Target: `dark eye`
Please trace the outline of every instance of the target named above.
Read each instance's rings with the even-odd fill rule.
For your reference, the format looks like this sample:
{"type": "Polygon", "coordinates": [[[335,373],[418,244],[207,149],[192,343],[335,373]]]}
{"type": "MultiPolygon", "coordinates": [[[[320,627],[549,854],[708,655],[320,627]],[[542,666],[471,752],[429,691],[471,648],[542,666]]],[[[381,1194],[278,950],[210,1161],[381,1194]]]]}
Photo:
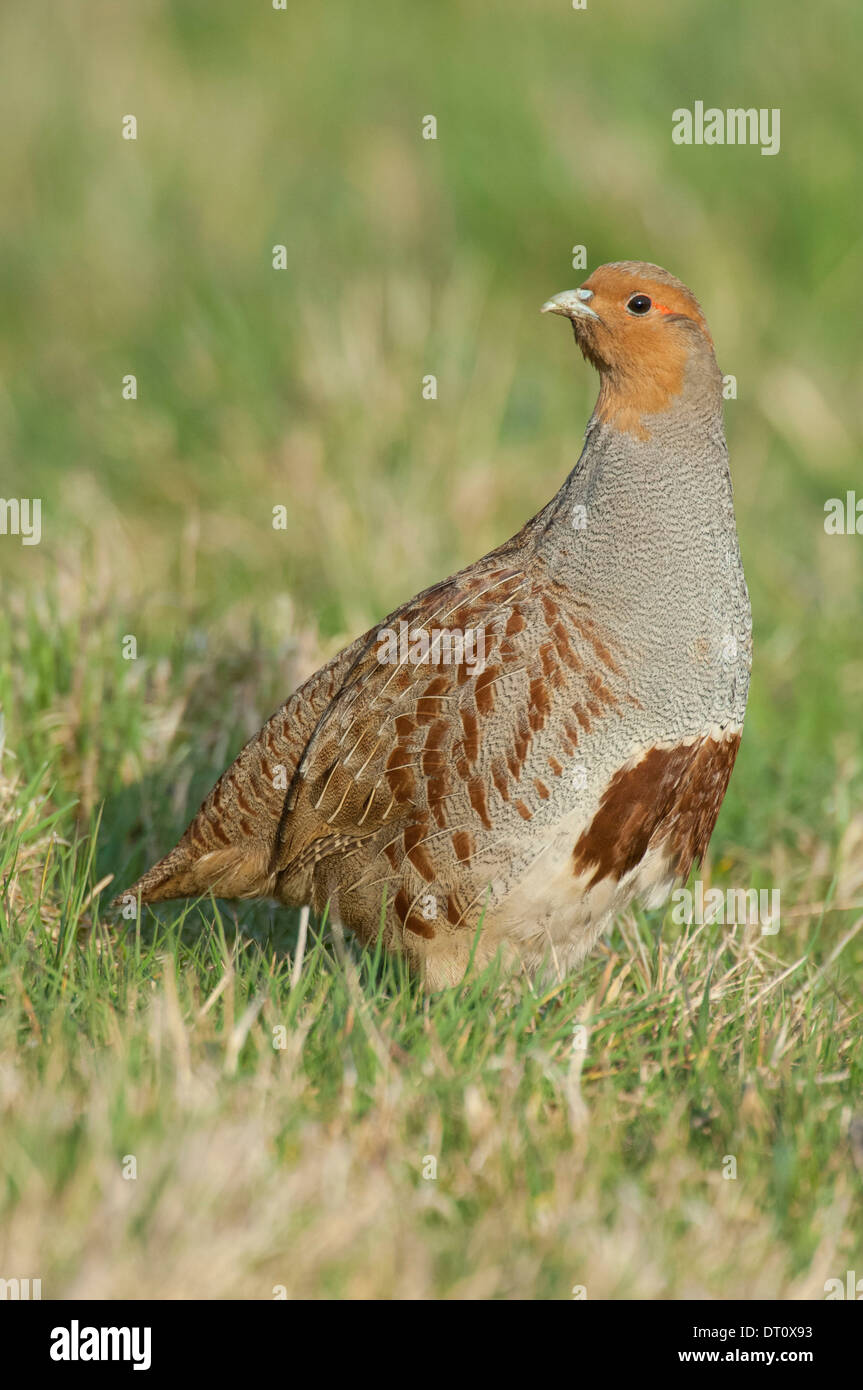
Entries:
{"type": "Polygon", "coordinates": [[[652,308],[652,300],[644,294],[636,294],[631,297],[627,303],[627,308],[630,313],[637,315],[644,315],[652,308]]]}

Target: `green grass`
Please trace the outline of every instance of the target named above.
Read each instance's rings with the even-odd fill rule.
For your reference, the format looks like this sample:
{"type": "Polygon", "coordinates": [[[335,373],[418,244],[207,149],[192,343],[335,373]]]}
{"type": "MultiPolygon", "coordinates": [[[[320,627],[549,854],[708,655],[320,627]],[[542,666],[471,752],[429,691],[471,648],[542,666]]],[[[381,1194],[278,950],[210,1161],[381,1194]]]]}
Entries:
{"type": "Polygon", "coordinates": [[[563,1298],[583,1284],[589,1297],[816,1297],[860,1255],[850,1214],[863,1186],[848,1152],[849,1103],[860,1093],[860,917],[809,912],[784,924],[779,938],[759,938],[757,928],[676,928],[659,914],[627,915],[581,977],[543,990],[487,972],[428,1000],[399,963],[313,930],[300,959],[282,914],[258,907],[193,906],[116,929],[103,923],[87,888],[94,878],[92,834],[65,844],[54,837],[65,816],[25,786],[7,790],[2,952],[0,1167],[4,1175],[3,1267],[39,1271],[46,1295],[270,1298],[278,1285],[291,1296],[563,1298]]]}
{"type": "Polygon", "coordinates": [[[851,6],[635,4],[568,9],[565,3],[357,7],[338,1],[303,14],[191,1],[118,7],[91,2],[42,19],[12,6],[0,18],[0,120],[12,132],[0,206],[0,492],[43,499],[42,544],[0,538],[0,1277],[42,1277],[44,1295],[219,1297],[482,1297],[590,1298],[823,1297],[824,1281],[861,1267],[861,1171],[848,1128],[860,1109],[863,862],[863,538],[824,535],[824,501],[859,485],[861,343],[855,302],[862,250],[854,185],[861,20],[851,6]],[[744,742],[702,877],[722,887],[780,887],[782,929],[676,927],[667,913],[626,913],[580,975],[547,989],[487,973],[428,1001],[395,962],[360,953],[316,922],[299,959],[295,916],[266,904],[171,905],[118,926],[105,903],[171,844],[231,756],[308,672],[402,599],[507,537],[553,493],[577,456],[596,384],[561,325],[539,318],[539,304],[581,278],[569,265],[572,244],[587,244],[589,264],[622,257],[654,258],[693,285],[739,395],[725,410],[742,548],[755,614],[755,666],[744,742]],[[693,102],[782,108],[782,153],[671,146],[671,110],[693,102]],[[139,117],[138,142],[119,139],[126,112],[139,117]],[[425,113],[438,115],[438,142],[418,136],[425,113]],[[270,269],[273,244],[288,245],[288,270],[270,269]],[[120,397],[125,373],[138,375],[138,401],[120,397]],[[438,401],[420,396],[425,373],[438,375],[438,401]],[[274,505],[288,506],[288,530],[272,530],[274,505]]]}

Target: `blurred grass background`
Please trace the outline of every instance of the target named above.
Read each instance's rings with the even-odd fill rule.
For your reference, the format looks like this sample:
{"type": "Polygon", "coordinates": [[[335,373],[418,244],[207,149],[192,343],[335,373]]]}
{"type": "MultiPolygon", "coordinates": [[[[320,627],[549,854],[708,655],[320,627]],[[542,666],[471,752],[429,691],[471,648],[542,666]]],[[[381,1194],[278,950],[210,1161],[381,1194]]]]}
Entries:
{"type": "MultiPolygon", "coordinates": [[[[168,847],[238,747],[321,659],[407,596],[506,538],[549,498],[576,460],[597,384],[561,325],[538,316],[543,299],[586,278],[570,266],[572,245],[586,245],[589,266],[624,257],[658,261],[690,284],[706,311],[723,371],[736,375],[739,396],[725,408],[741,543],[755,614],[755,663],[746,735],[712,850],[735,883],[779,884],[785,903],[862,897],[863,538],[825,536],[824,502],[862,484],[863,352],[858,306],[863,252],[857,185],[861,11],[846,2],[705,6],[620,0],[575,13],[564,1],[291,5],[89,0],[73,6],[4,6],[0,19],[2,157],[0,215],[0,493],[43,499],[43,541],[34,548],[0,536],[0,690],[8,749],[6,771],[64,810],[55,826],[70,843],[105,805],[92,876],[125,882],[168,847]],[[693,104],[781,109],[782,152],[672,145],[671,111],[693,104]],[[137,636],[139,660],[122,660],[121,638],[137,636]],[[425,374],[438,376],[438,401],[421,399],[425,374]],[[137,142],[120,138],[124,115],[137,116],[137,142]],[[437,116],[438,140],[420,138],[424,115],[437,116]],[[138,400],[121,399],[125,374],[137,375],[138,400]],[[287,530],[272,530],[272,507],[287,506],[287,530]],[[273,245],[287,246],[287,270],[272,269],[273,245]]],[[[245,924],[273,926],[271,908],[243,908],[245,924]]]]}

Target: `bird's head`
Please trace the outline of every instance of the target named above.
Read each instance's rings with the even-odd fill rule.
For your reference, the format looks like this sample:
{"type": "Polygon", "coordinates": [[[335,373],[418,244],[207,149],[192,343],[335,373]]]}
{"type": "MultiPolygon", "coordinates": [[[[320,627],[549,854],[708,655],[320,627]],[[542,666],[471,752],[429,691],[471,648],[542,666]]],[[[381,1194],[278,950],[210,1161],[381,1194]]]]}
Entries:
{"type": "Polygon", "coordinates": [[[661,414],[672,407],[688,386],[694,395],[718,400],[721,381],[707,324],[698,302],[684,284],[659,266],[643,262],[616,262],[598,267],[579,288],[558,294],[544,304],[541,311],[564,315],[572,321],[575,337],[584,356],[600,372],[601,386],[596,414],[613,427],[646,438],[651,433],[648,416],[661,414]]]}

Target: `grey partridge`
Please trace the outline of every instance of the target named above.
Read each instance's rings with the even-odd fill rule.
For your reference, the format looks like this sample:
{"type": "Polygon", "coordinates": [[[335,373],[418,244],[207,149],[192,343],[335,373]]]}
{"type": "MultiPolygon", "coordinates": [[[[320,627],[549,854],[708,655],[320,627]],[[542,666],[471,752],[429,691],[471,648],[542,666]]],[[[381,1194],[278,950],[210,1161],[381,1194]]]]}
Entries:
{"type": "Polygon", "coordinates": [[[634,899],[658,906],[705,852],[726,790],[741,736],[751,664],[750,606],[738,546],[722,411],[722,381],[704,315],[681,281],[651,263],[621,262],[600,266],[579,289],[555,296],[542,309],[569,317],[582,355],[600,372],[600,390],[580,458],[555,497],[511,539],[463,570],[423,591],[334,657],[289,698],[220,778],[178,844],[128,891],[145,903],[212,893],[225,898],[264,897],[333,914],[367,944],[382,930],[385,947],[405,954],[431,990],[461,980],[473,952],[480,966],[500,952],[508,965],[567,971],[585,957],[615,913],[634,899]]]}

